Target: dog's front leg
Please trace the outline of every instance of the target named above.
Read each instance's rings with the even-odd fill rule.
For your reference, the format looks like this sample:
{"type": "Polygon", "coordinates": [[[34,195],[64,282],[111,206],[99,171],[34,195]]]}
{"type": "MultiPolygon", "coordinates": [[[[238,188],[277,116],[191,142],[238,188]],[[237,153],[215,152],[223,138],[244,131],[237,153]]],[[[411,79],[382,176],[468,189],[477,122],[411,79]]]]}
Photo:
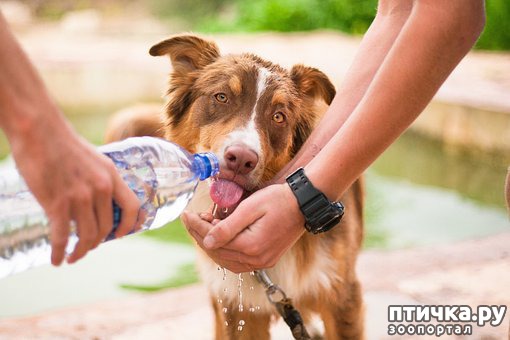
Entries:
{"type": "Polygon", "coordinates": [[[270,326],[270,315],[258,311],[254,312],[246,311],[240,312],[238,306],[229,305],[227,308],[225,302],[221,304],[213,298],[212,302],[215,315],[215,340],[270,340],[270,334],[269,330],[270,326]]]}

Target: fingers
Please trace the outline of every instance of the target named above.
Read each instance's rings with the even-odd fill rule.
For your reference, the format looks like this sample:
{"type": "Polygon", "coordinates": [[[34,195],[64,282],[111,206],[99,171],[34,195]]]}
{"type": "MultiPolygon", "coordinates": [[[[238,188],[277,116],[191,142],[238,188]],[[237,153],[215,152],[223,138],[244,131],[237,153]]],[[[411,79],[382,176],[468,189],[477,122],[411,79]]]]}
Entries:
{"type": "Polygon", "coordinates": [[[64,259],[65,255],[65,250],[67,245],[69,232],[69,227],[70,219],[67,205],[65,206],[59,211],[59,215],[49,219],[51,224],[50,233],[50,238],[52,250],[51,255],[51,263],[56,266],[60,265],[64,259]]]}
{"type": "Polygon", "coordinates": [[[213,220],[212,215],[208,213],[202,213],[199,215],[185,211],[181,214],[181,218],[184,224],[189,231],[193,231],[202,237],[202,238],[206,236],[212,226],[210,222],[214,221],[213,220]]]}
{"type": "Polygon", "coordinates": [[[94,203],[98,227],[98,231],[96,239],[94,243],[93,247],[97,247],[108,235],[111,231],[113,227],[113,215],[112,192],[112,187],[109,183],[110,182],[102,184],[98,189],[98,192],[94,203]]]}
{"type": "Polygon", "coordinates": [[[258,209],[251,206],[251,204],[244,204],[249,201],[243,201],[233,213],[225,219],[217,223],[204,238],[204,246],[208,249],[216,249],[225,245],[230,242],[242,231],[247,227],[255,222],[260,217],[258,209]]]}
{"type": "MultiPolygon", "coordinates": [[[[185,226],[192,236],[195,235],[199,235],[200,239],[194,237],[201,248],[208,249],[203,243],[204,239],[208,234],[217,224],[221,222],[220,220],[212,218],[209,213],[194,214],[186,211],[181,214],[181,218],[185,226]]],[[[240,233],[231,241],[227,244],[223,245],[223,249],[228,249],[236,251],[241,251],[247,248],[248,245],[252,244],[250,237],[253,234],[248,230],[244,230],[244,232],[240,233]]]]}
{"type": "Polygon", "coordinates": [[[122,210],[120,222],[115,233],[116,238],[123,236],[134,230],[138,230],[144,221],[145,219],[139,218],[140,202],[134,193],[126,184],[118,174],[114,174],[114,185],[113,198],[122,210]]]}
{"type": "Polygon", "coordinates": [[[199,216],[200,218],[210,223],[212,223],[214,221],[214,217],[212,213],[206,212],[202,212],[204,213],[200,213],[199,216]]]}
{"type": "Polygon", "coordinates": [[[249,272],[254,270],[251,266],[245,263],[235,260],[236,254],[241,255],[240,253],[228,250],[230,252],[228,257],[234,259],[232,260],[222,257],[219,250],[207,250],[202,247],[202,242],[203,238],[197,233],[193,229],[188,229],[189,233],[194,237],[198,244],[207,254],[213,261],[222,267],[227,269],[235,273],[249,272]]]}
{"type": "Polygon", "coordinates": [[[75,219],[76,225],[77,226],[78,242],[67,261],[70,264],[74,263],[86,255],[87,252],[94,247],[98,234],[98,230],[96,218],[94,212],[92,198],[84,194],[79,201],[75,201],[72,209],[72,213],[75,219]]]}
{"type": "MultiPolygon", "coordinates": [[[[145,218],[145,215],[139,213],[140,203],[137,197],[122,179],[113,166],[109,168],[109,177],[102,181],[99,176],[93,184],[93,191],[87,190],[80,191],[80,195],[72,202],[72,219],[76,222],[78,238],[78,241],[72,253],[67,260],[70,264],[74,263],[86,255],[89,250],[94,248],[108,236],[112,229],[113,225],[113,198],[121,209],[121,219],[119,224],[115,233],[115,237],[121,237],[134,230],[139,229],[145,218]]],[[[54,250],[55,253],[53,263],[60,263],[64,255],[65,248],[60,247],[54,250]]],[[[69,234],[68,227],[66,232],[55,232],[61,237],[66,236],[66,241],[69,234]]],[[[62,242],[60,238],[54,242],[62,242]]]]}

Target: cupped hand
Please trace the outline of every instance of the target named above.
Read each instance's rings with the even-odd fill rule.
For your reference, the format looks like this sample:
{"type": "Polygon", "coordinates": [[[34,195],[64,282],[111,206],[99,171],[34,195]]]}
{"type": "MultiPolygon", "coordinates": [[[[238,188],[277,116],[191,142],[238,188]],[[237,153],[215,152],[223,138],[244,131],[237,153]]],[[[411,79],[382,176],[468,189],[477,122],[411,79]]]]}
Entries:
{"type": "Polygon", "coordinates": [[[65,257],[65,251],[70,231],[71,221],[75,223],[79,241],[66,261],[73,263],[82,258],[90,250],[96,247],[111,232],[113,224],[112,199],[122,208],[122,218],[116,233],[117,238],[139,227],[143,221],[137,220],[140,203],[136,196],[124,182],[116,170],[112,161],[96,151],[92,145],[82,139],[66,124],[53,124],[46,121],[30,129],[30,133],[11,138],[12,151],[18,168],[26,183],[45,211],[50,221],[50,235],[52,250],[51,262],[55,265],[60,265],[65,257]]]}
{"type": "Polygon", "coordinates": [[[299,238],[304,232],[304,218],[299,208],[296,200],[287,184],[274,184],[258,191],[240,203],[234,212],[223,221],[214,221],[211,216],[188,213],[183,214],[183,221],[190,233],[211,258],[220,265],[236,273],[273,267],[281,257],[299,238]]]}

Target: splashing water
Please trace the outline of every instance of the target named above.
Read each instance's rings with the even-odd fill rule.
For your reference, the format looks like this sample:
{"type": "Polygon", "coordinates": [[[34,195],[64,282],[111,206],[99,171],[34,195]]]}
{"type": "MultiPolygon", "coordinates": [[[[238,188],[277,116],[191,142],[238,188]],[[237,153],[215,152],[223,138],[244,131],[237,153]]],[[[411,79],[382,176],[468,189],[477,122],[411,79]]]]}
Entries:
{"type": "MultiPolygon", "coordinates": [[[[239,273],[237,276],[237,293],[238,301],[237,310],[241,313],[245,312],[243,300],[243,281],[244,283],[243,273],[239,273]]],[[[223,287],[224,296],[224,300],[218,296],[218,300],[217,300],[219,304],[223,304],[223,300],[228,301],[227,300],[228,287],[223,287]]],[[[227,280],[227,270],[222,267],[218,267],[218,271],[222,270],[221,271],[223,275],[222,279],[225,283],[227,280]]],[[[238,324],[237,329],[238,331],[242,331],[247,322],[243,319],[241,319],[238,324]]],[[[252,313],[261,308],[258,306],[254,307],[250,304],[249,308],[247,310],[248,312],[252,313]]],[[[228,315],[229,308],[225,306],[220,309],[223,313],[228,315]]],[[[225,326],[229,325],[228,321],[225,321],[225,326]]],[[[251,286],[250,289],[253,290],[253,286],[251,286]]],[[[254,274],[249,273],[253,276],[254,274]]]]}
{"type": "Polygon", "coordinates": [[[243,304],[243,300],[242,285],[244,280],[242,276],[242,273],[239,273],[238,276],[238,294],[239,304],[238,308],[239,312],[243,312],[244,308],[243,304]]]}
{"type": "MultiPolygon", "coordinates": [[[[212,214],[216,219],[218,208],[224,216],[227,216],[231,207],[236,205],[241,199],[244,192],[244,189],[235,182],[219,178],[219,174],[212,178],[212,183],[210,189],[210,196],[214,203],[212,210],[212,214]]],[[[244,312],[242,285],[244,280],[241,272],[238,276],[237,294],[238,298],[238,312],[244,312]]],[[[218,270],[222,269],[223,275],[222,279],[227,285],[227,273],[226,268],[218,267],[218,270]]],[[[245,320],[240,320],[238,326],[238,330],[241,332],[245,324],[245,320]]],[[[228,290],[226,286],[223,290],[226,302],[228,290]]],[[[222,308],[223,313],[228,314],[228,308],[226,307],[222,308]]],[[[229,322],[224,322],[227,327],[229,322]]],[[[250,273],[250,275],[254,275],[254,273],[250,273]]]]}

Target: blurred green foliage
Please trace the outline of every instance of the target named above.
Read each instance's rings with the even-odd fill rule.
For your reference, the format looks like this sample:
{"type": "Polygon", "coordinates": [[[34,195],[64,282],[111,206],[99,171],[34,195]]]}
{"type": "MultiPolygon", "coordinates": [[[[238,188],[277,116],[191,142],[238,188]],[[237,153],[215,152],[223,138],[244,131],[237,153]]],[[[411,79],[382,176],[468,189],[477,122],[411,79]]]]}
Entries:
{"type": "Polygon", "coordinates": [[[199,282],[198,274],[193,263],[189,263],[179,267],[177,272],[169,278],[159,283],[149,285],[141,284],[121,284],[120,287],[125,289],[132,290],[149,293],[171,288],[175,288],[184,286],[199,282]]]}
{"type": "Polygon", "coordinates": [[[377,0],[356,1],[352,0],[260,0],[256,1],[242,0],[237,0],[237,13],[234,24],[238,29],[250,31],[261,31],[266,30],[286,32],[293,31],[303,31],[323,28],[338,29],[348,33],[361,34],[365,32],[375,16],[377,4],[377,0]]]}
{"type": "MultiPolygon", "coordinates": [[[[37,16],[49,19],[59,19],[66,11],[94,8],[104,11],[118,13],[134,7],[137,11],[141,8],[165,21],[181,20],[190,29],[209,32],[222,31],[277,31],[284,32],[320,29],[334,29],[353,34],[364,34],[376,14],[377,0],[213,0],[48,0],[20,0],[30,7],[37,16]]],[[[481,49],[496,50],[510,50],[510,0],[486,0],[487,25],[476,47],[481,49]]]]}
{"type": "MultiPolygon", "coordinates": [[[[377,0],[254,0],[195,0],[191,1],[179,0],[168,1],[160,0],[151,0],[153,8],[158,10],[161,15],[181,13],[183,17],[192,18],[193,29],[210,32],[223,31],[277,31],[281,32],[300,31],[305,31],[317,29],[334,29],[353,34],[363,34],[368,28],[376,13],[377,0]]],[[[510,0],[486,0],[487,22],[485,30],[475,48],[491,50],[510,50],[510,0]]]]}
{"type": "Polygon", "coordinates": [[[156,229],[147,231],[142,234],[145,237],[149,237],[153,239],[166,242],[186,244],[192,244],[191,238],[188,233],[186,229],[182,224],[180,220],[176,220],[168,224],[163,227],[156,229]]]}
{"type": "Polygon", "coordinates": [[[490,50],[510,50],[510,1],[506,0],[486,0],[486,7],[487,17],[485,29],[475,48],[490,50]]]}

